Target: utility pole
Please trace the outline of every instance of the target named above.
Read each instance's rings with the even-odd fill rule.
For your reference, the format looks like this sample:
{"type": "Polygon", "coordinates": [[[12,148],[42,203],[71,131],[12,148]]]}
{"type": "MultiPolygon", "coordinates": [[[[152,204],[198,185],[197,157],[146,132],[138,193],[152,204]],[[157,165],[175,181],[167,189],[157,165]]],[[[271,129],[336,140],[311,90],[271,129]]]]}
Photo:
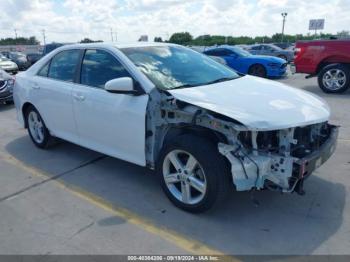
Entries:
{"type": "Polygon", "coordinates": [[[45,29],[42,30],[43,38],[43,42],[45,46],[46,44],[46,38],[45,29]]]}
{"type": "Polygon", "coordinates": [[[111,27],[110,29],[111,37],[111,41],[114,42],[113,35],[113,31],[111,27]]]}
{"type": "Polygon", "coordinates": [[[14,29],[15,37],[15,44],[17,44],[17,29],[14,29]]]}
{"type": "Polygon", "coordinates": [[[288,14],[287,13],[283,13],[281,14],[283,18],[282,33],[282,41],[281,42],[285,41],[284,40],[284,31],[286,18],[288,14]]]}

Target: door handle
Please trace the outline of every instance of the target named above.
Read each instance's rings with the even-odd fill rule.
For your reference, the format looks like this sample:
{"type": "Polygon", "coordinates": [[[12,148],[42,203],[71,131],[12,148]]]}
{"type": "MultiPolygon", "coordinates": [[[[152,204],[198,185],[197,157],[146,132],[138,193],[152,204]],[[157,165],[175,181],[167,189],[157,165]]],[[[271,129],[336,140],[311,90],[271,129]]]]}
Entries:
{"type": "Polygon", "coordinates": [[[40,89],[40,86],[36,83],[35,82],[32,86],[33,89],[40,89]]]}
{"type": "Polygon", "coordinates": [[[77,94],[75,94],[72,96],[76,99],[74,100],[80,101],[84,101],[85,100],[85,96],[77,94]]]}

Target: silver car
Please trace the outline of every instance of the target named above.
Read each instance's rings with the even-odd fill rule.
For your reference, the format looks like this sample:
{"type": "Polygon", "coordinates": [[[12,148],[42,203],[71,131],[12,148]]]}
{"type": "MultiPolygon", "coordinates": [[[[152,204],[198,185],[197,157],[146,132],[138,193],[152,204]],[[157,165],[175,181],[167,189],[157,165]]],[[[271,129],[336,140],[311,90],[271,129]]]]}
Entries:
{"type": "Polygon", "coordinates": [[[13,62],[4,56],[2,55],[0,55],[0,68],[9,73],[17,73],[19,69],[18,68],[17,64],[13,62]]]}
{"type": "Polygon", "coordinates": [[[249,47],[248,51],[253,54],[256,55],[262,55],[275,56],[283,59],[287,61],[288,62],[292,62],[294,59],[294,52],[291,50],[284,50],[272,44],[257,44],[249,47]]]}

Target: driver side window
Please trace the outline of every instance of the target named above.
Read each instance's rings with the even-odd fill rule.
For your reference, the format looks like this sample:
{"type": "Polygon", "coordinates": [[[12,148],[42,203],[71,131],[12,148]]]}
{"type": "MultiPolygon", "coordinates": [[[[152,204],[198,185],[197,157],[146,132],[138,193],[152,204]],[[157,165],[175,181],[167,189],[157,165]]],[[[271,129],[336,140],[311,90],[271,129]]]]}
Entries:
{"type": "Polygon", "coordinates": [[[107,52],[102,50],[90,49],[86,50],[83,61],[81,71],[81,76],[80,83],[84,85],[100,88],[104,88],[105,83],[111,80],[116,78],[127,77],[131,77],[130,75],[119,61],[113,56],[107,52]]]}

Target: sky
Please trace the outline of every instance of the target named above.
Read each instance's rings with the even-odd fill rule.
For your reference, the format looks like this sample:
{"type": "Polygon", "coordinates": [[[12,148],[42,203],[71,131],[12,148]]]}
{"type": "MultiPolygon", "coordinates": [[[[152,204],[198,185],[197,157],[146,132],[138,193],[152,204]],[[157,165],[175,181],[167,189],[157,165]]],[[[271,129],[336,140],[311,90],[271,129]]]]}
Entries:
{"type": "Polygon", "coordinates": [[[195,37],[203,34],[235,36],[244,35],[248,36],[267,35],[271,36],[275,33],[280,33],[282,29],[282,12],[288,12],[285,29],[285,34],[308,33],[308,24],[310,19],[325,18],[325,28],[322,32],[335,33],[344,30],[350,30],[350,0],[310,0],[306,1],[290,0],[153,0],[0,0],[0,38],[14,37],[16,28],[18,36],[35,36],[43,43],[43,30],[45,30],[46,42],[76,42],[86,37],[96,40],[112,41],[111,30],[113,34],[113,40],[120,42],[134,42],[142,35],[148,35],[151,40],[157,35],[167,40],[174,32],[188,31],[195,37]]]}

